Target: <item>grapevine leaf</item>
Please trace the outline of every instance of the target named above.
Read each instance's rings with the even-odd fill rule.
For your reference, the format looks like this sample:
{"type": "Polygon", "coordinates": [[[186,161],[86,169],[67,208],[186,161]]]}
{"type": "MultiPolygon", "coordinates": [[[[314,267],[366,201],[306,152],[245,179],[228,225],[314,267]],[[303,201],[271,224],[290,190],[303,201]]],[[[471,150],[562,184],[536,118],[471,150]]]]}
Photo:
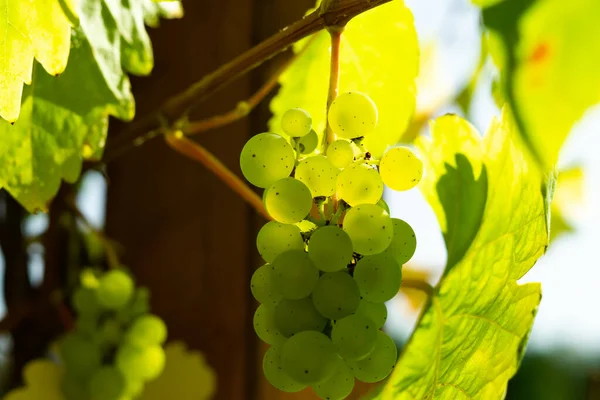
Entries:
{"type": "MultiPolygon", "coordinates": [[[[504,396],[508,380],[514,375],[520,362],[541,296],[540,284],[518,285],[517,281],[527,272],[544,252],[548,243],[546,200],[540,188],[541,175],[520,147],[510,115],[505,110],[500,121],[494,120],[483,141],[472,128],[455,117],[443,117],[433,125],[432,141],[420,140],[418,145],[433,169],[428,171],[438,182],[442,179],[455,179],[458,188],[480,187],[481,178],[486,170],[488,183],[485,206],[478,230],[463,256],[443,277],[434,290],[414,333],[380,397],[386,399],[499,399],[504,396]],[[468,175],[472,181],[467,184],[468,175]]],[[[438,190],[439,201],[432,202],[442,226],[458,224],[458,230],[463,221],[449,218],[447,205],[455,204],[455,198],[440,199],[453,193],[438,190]]],[[[433,192],[438,186],[428,181],[422,189],[430,200],[437,195],[433,192]]],[[[459,236],[462,241],[471,235],[459,236]]]]}
{"type": "Polygon", "coordinates": [[[567,217],[570,209],[581,203],[583,195],[583,183],[584,177],[582,167],[571,167],[560,171],[557,180],[560,185],[552,202],[551,227],[550,240],[552,241],[563,234],[572,232],[576,229],[571,225],[567,217]]]}
{"type": "MultiPolygon", "coordinates": [[[[340,53],[340,93],[351,91],[360,91],[369,95],[377,105],[379,112],[379,121],[376,131],[366,138],[364,143],[375,156],[380,156],[388,146],[397,142],[406,128],[415,108],[416,96],[415,81],[418,70],[418,42],[411,11],[399,0],[395,0],[353,18],[343,32],[340,53]]],[[[318,132],[323,132],[325,128],[326,107],[329,79],[330,42],[328,33],[323,31],[317,34],[308,44],[309,48],[300,55],[298,60],[280,77],[281,89],[270,105],[273,116],[269,124],[270,130],[281,133],[279,122],[284,112],[290,108],[299,107],[308,111],[312,116],[314,129],[318,132]]]]}
{"type": "Polygon", "coordinates": [[[506,0],[490,6],[493,2],[485,2],[483,13],[485,25],[495,33],[500,44],[495,55],[501,70],[501,76],[504,93],[514,112],[521,138],[544,172],[550,170],[556,163],[561,148],[572,127],[590,106],[600,102],[600,76],[597,72],[597,67],[600,63],[600,43],[596,38],[600,36],[600,27],[597,23],[600,12],[600,2],[593,0],[577,0],[566,2],[559,0],[540,1],[536,0],[506,0]]]}
{"type": "Polygon", "coordinates": [[[170,398],[181,400],[205,400],[213,397],[216,387],[216,377],[214,372],[205,360],[202,354],[198,352],[189,351],[183,343],[179,342],[172,342],[165,347],[166,361],[165,368],[162,374],[155,380],[148,383],[145,387],[144,391],[140,397],[140,400],[162,400],[170,398]]]}
{"type": "Polygon", "coordinates": [[[23,371],[25,386],[14,390],[8,393],[3,400],[64,400],[60,385],[64,372],[63,368],[60,365],[48,360],[39,359],[28,362],[23,371]]]}
{"type": "Polygon", "coordinates": [[[70,46],[71,24],[64,12],[59,0],[0,0],[0,33],[0,94],[0,117],[12,122],[16,121],[19,116],[22,96],[23,84],[30,84],[32,79],[32,64],[35,57],[47,71],[50,75],[57,75],[63,72],[67,64],[70,46]]]}

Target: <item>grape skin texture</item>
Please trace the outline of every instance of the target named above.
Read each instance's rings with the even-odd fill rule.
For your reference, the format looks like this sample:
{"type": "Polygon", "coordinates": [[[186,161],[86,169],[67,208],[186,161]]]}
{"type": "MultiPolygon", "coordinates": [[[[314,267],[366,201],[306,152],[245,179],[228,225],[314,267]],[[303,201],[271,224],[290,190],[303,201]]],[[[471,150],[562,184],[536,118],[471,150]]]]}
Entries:
{"type": "Polygon", "coordinates": [[[364,164],[359,164],[355,163],[348,166],[338,175],[336,186],[338,198],[346,201],[349,205],[354,206],[361,204],[376,204],[382,197],[384,188],[382,179],[377,171],[373,168],[364,164]]]}
{"type": "Polygon", "coordinates": [[[134,285],[133,281],[129,275],[123,271],[114,269],[104,274],[99,280],[99,285],[97,291],[98,300],[101,305],[108,309],[114,309],[114,310],[123,308],[126,304],[132,298],[134,290],[134,285]]]}
{"type": "Polygon", "coordinates": [[[262,341],[268,344],[275,344],[283,342],[285,338],[282,332],[277,327],[275,321],[275,315],[274,310],[268,307],[264,304],[261,304],[255,312],[253,319],[253,325],[256,333],[262,341]]]}
{"type": "Polygon", "coordinates": [[[333,165],[338,168],[344,168],[354,161],[354,152],[351,144],[348,140],[339,139],[334,141],[329,145],[327,149],[326,154],[328,158],[333,165]]]}
{"type": "Polygon", "coordinates": [[[319,137],[317,133],[312,129],[308,134],[300,138],[298,142],[299,146],[299,150],[300,154],[304,154],[304,155],[312,153],[317,147],[319,142],[319,137]]]}
{"type": "Polygon", "coordinates": [[[346,272],[335,272],[327,273],[321,276],[313,292],[312,296],[313,302],[318,312],[329,319],[336,320],[343,318],[355,312],[360,302],[360,292],[358,286],[353,278],[346,272]]]}
{"type": "Polygon", "coordinates": [[[353,245],[354,251],[364,255],[370,255],[383,252],[391,243],[393,234],[393,224],[389,215],[385,210],[378,206],[373,204],[363,204],[352,208],[346,212],[343,223],[343,229],[351,238],[353,245]]]}
{"type": "Polygon", "coordinates": [[[294,250],[289,250],[279,255],[272,264],[274,268],[274,280],[276,287],[278,287],[284,298],[293,299],[300,299],[306,297],[311,293],[319,278],[319,273],[308,256],[304,251],[294,250]]]}
{"type": "Polygon", "coordinates": [[[308,385],[312,385],[324,381],[333,375],[337,366],[337,356],[334,345],[328,337],[320,332],[312,331],[303,331],[293,336],[284,343],[282,349],[281,358],[282,368],[291,378],[300,383],[308,385]]]}
{"type": "Polygon", "coordinates": [[[332,377],[325,381],[317,384],[313,387],[314,391],[320,398],[328,400],[341,400],[347,398],[351,393],[354,387],[354,376],[352,371],[341,358],[338,358],[338,368],[332,377]]]}
{"type": "Polygon", "coordinates": [[[328,113],[328,117],[329,125],[337,136],[348,139],[351,139],[365,136],[371,133],[376,127],[378,119],[378,113],[375,103],[366,95],[359,92],[348,92],[339,95],[333,102],[330,107],[328,113]]]}
{"type": "Polygon", "coordinates": [[[312,197],[310,191],[307,186],[298,180],[293,178],[285,178],[276,182],[268,188],[265,198],[265,206],[267,211],[272,218],[279,222],[287,224],[291,224],[299,222],[308,215],[312,207],[312,197]]]}
{"type": "Polygon", "coordinates": [[[394,232],[392,240],[389,246],[385,251],[385,253],[391,255],[399,265],[403,265],[412,258],[416,249],[416,237],[414,231],[410,225],[401,219],[392,218],[394,232]]]}
{"type": "Polygon", "coordinates": [[[254,273],[251,279],[251,290],[253,295],[256,300],[268,306],[275,306],[283,298],[281,293],[275,284],[274,275],[275,271],[272,265],[267,264],[258,268],[254,273]]]}
{"type": "Polygon", "coordinates": [[[344,269],[351,262],[353,253],[352,241],[348,234],[343,230],[336,226],[325,226],[319,228],[313,232],[308,244],[308,253],[315,266],[322,271],[327,272],[332,272],[344,269]]]}
{"type": "Polygon", "coordinates": [[[273,261],[277,255],[287,250],[295,249],[300,250],[304,250],[304,243],[301,234],[300,229],[294,225],[281,223],[276,221],[270,221],[265,224],[258,233],[256,243],[259,253],[264,260],[269,263],[273,261]]]}
{"type": "Polygon", "coordinates": [[[292,137],[302,137],[306,135],[311,131],[312,123],[312,119],[310,115],[304,110],[299,108],[293,108],[286,111],[283,115],[281,121],[281,126],[285,134],[286,134],[292,137]]]}
{"type": "Polygon", "coordinates": [[[382,158],[379,166],[381,177],[384,183],[390,188],[397,191],[403,191],[408,190],[416,186],[422,178],[423,172],[423,164],[413,151],[406,147],[396,147],[387,151],[382,158]]]}
{"type": "Polygon", "coordinates": [[[240,157],[240,167],[245,178],[253,185],[262,188],[266,188],[279,180],[289,176],[295,164],[295,157],[293,149],[287,141],[282,137],[273,133],[262,133],[253,137],[247,142],[242,150],[240,157]]]}
{"type": "Polygon", "coordinates": [[[383,303],[375,303],[362,299],[359,304],[356,310],[355,314],[360,314],[365,316],[372,320],[377,328],[382,328],[385,323],[387,319],[387,306],[383,303]]]}
{"type": "Polygon", "coordinates": [[[295,171],[295,177],[306,185],[309,189],[313,197],[324,196],[331,196],[335,193],[336,185],[336,181],[339,171],[335,166],[331,164],[327,157],[320,155],[309,157],[300,162],[295,171]]]}
{"type": "Polygon", "coordinates": [[[356,361],[349,361],[348,365],[352,370],[356,378],[363,382],[372,383],[381,381],[389,375],[395,366],[397,359],[397,351],[395,343],[388,335],[381,331],[378,331],[378,335],[374,349],[366,358],[356,361]]]}
{"type": "Polygon", "coordinates": [[[90,380],[89,390],[92,396],[92,400],[120,400],[122,395],[125,394],[126,382],[125,378],[120,371],[113,367],[104,366],[95,371],[90,380]]]}
{"type": "Polygon", "coordinates": [[[281,366],[281,355],[282,345],[278,345],[276,346],[271,346],[267,351],[263,359],[263,371],[266,378],[274,387],[284,392],[293,393],[304,389],[307,386],[297,382],[288,376],[283,370],[281,366]]]}
{"type": "Polygon", "coordinates": [[[377,329],[374,322],[362,314],[353,314],[337,321],[333,327],[331,335],[332,341],[336,347],[340,355],[346,360],[356,360],[364,358],[374,349],[377,338],[377,329]]]}
{"type": "Polygon", "coordinates": [[[327,320],[324,316],[320,314],[310,298],[295,300],[283,300],[275,307],[275,324],[279,331],[286,337],[290,337],[298,332],[310,330],[317,331],[322,331],[327,324],[327,320]]]}
{"type": "Polygon", "coordinates": [[[402,278],[401,269],[392,257],[386,254],[375,254],[377,255],[366,256],[359,260],[354,271],[354,277],[359,287],[361,294],[365,300],[373,302],[384,302],[389,300],[397,294],[401,284],[402,278]]]}

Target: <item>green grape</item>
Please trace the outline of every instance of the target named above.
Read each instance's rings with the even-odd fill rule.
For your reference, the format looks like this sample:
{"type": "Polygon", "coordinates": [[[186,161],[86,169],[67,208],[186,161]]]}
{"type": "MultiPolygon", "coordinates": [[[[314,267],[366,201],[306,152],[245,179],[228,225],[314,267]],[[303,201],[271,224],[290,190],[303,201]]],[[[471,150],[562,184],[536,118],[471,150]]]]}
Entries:
{"type": "Polygon", "coordinates": [[[346,212],[343,222],[343,229],[351,238],[353,245],[354,251],[363,255],[369,255],[381,253],[388,247],[392,240],[393,234],[393,224],[389,215],[385,210],[378,206],[373,204],[363,204],[352,208],[346,212]]]}
{"type": "Polygon", "coordinates": [[[334,100],[329,109],[328,114],[329,125],[337,136],[348,139],[351,139],[368,135],[375,129],[378,119],[378,114],[376,106],[372,100],[365,94],[357,92],[348,92],[340,95],[334,100]]]}
{"type": "Polygon", "coordinates": [[[398,293],[402,279],[402,274],[401,269],[394,259],[390,256],[386,254],[375,254],[377,255],[366,256],[359,260],[354,270],[354,277],[359,287],[361,294],[365,300],[377,303],[388,301],[398,293]]]}
{"type": "Polygon", "coordinates": [[[296,169],[295,177],[306,185],[309,189],[313,197],[324,196],[331,196],[335,193],[336,185],[336,179],[340,170],[330,163],[327,157],[320,155],[309,157],[300,162],[296,169]]]}
{"type": "Polygon", "coordinates": [[[339,400],[346,399],[352,391],[354,387],[354,375],[352,371],[341,358],[338,357],[338,366],[335,373],[328,379],[313,386],[314,391],[321,399],[332,400],[339,400]]]}
{"type": "Polygon", "coordinates": [[[117,368],[110,366],[103,366],[94,372],[89,383],[89,390],[92,400],[120,400],[125,393],[126,385],[126,380],[122,373],[117,368]]]}
{"type": "Polygon", "coordinates": [[[295,300],[283,300],[275,307],[275,324],[279,330],[285,337],[289,337],[299,332],[308,330],[317,331],[323,331],[327,323],[327,319],[320,314],[310,298],[295,300]]]}
{"type": "Polygon", "coordinates": [[[419,183],[423,174],[423,164],[413,151],[406,147],[396,147],[387,151],[382,158],[379,166],[381,177],[384,183],[390,188],[397,191],[403,191],[411,189],[419,183]]]}
{"type": "Polygon", "coordinates": [[[390,214],[390,210],[389,206],[386,201],[382,198],[376,203],[376,204],[382,208],[389,214],[390,214]]]}
{"type": "Polygon", "coordinates": [[[360,291],[354,279],[345,271],[326,273],[321,276],[313,291],[312,298],[318,312],[329,319],[336,320],[343,318],[355,312],[360,302],[360,291]]]}
{"type": "Polygon", "coordinates": [[[289,176],[293,169],[295,162],[295,157],[293,149],[287,141],[279,135],[272,133],[261,133],[251,138],[245,145],[242,150],[240,157],[240,167],[245,178],[252,184],[261,188],[266,188],[279,180],[289,176]]]}
{"type": "Polygon", "coordinates": [[[413,255],[416,249],[416,239],[415,232],[409,224],[400,219],[392,218],[394,232],[391,243],[385,251],[385,253],[393,257],[399,265],[405,264],[413,255]]]}
{"type": "Polygon", "coordinates": [[[137,317],[129,328],[126,335],[126,339],[129,344],[140,347],[145,347],[155,345],[161,345],[166,341],[167,335],[167,328],[162,319],[157,316],[151,314],[147,314],[137,317]]]}
{"type": "Polygon", "coordinates": [[[306,185],[297,179],[291,178],[285,178],[276,182],[269,188],[265,197],[265,206],[267,211],[272,218],[279,222],[287,224],[291,224],[299,222],[308,215],[312,207],[312,197],[310,191],[306,185]]]}
{"type": "Polygon", "coordinates": [[[107,319],[102,323],[100,328],[96,334],[96,341],[100,346],[105,347],[113,346],[119,343],[122,339],[123,331],[120,323],[113,319],[107,319]]]}
{"type": "Polygon", "coordinates": [[[80,273],[80,282],[83,287],[91,289],[95,289],[98,287],[99,283],[98,278],[94,269],[90,268],[84,268],[80,273]]]}
{"type": "Polygon", "coordinates": [[[361,360],[348,362],[348,366],[352,369],[355,377],[362,382],[372,383],[381,381],[389,375],[395,366],[397,359],[397,351],[395,343],[388,335],[381,331],[378,331],[378,335],[374,349],[367,357],[361,360]]]}
{"type": "Polygon", "coordinates": [[[337,321],[333,326],[331,334],[331,338],[340,355],[346,360],[356,360],[366,357],[373,349],[376,343],[378,330],[373,321],[367,317],[361,314],[353,314],[337,321]]]}
{"type": "Polygon", "coordinates": [[[251,279],[251,291],[254,297],[257,301],[266,305],[266,306],[273,307],[278,304],[283,297],[278,287],[276,286],[274,278],[274,269],[272,265],[266,264],[256,270],[251,279]]]}
{"type": "Polygon", "coordinates": [[[382,328],[385,323],[387,319],[387,306],[383,303],[375,303],[362,299],[359,304],[356,310],[355,314],[360,314],[365,316],[372,320],[375,324],[376,329],[382,328]]]}
{"type": "Polygon", "coordinates": [[[143,380],[135,379],[127,379],[126,382],[126,387],[125,391],[126,395],[132,398],[138,398],[144,389],[144,382],[143,380]]]}
{"type": "Polygon", "coordinates": [[[344,269],[352,261],[353,252],[352,241],[346,232],[337,226],[323,226],[314,231],[310,238],[308,245],[308,253],[310,258],[318,269],[327,272],[332,272],[344,269]]]}
{"type": "Polygon", "coordinates": [[[98,316],[91,314],[84,314],[79,316],[75,322],[76,330],[78,332],[90,336],[94,335],[97,331],[98,325],[98,316]]]}
{"type": "Polygon", "coordinates": [[[140,287],[135,290],[132,302],[129,306],[129,312],[133,319],[134,318],[140,315],[148,313],[150,310],[150,292],[148,288],[140,287]]]}
{"type": "Polygon", "coordinates": [[[314,266],[307,253],[300,250],[289,250],[277,256],[272,265],[274,269],[274,280],[276,287],[278,287],[284,298],[291,299],[300,299],[309,296],[317,282],[319,278],[319,272],[314,266]]]}
{"type": "Polygon", "coordinates": [[[254,315],[253,322],[255,331],[261,340],[268,344],[275,344],[283,342],[285,338],[282,332],[278,328],[275,321],[275,312],[273,309],[261,304],[257,309],[254,315]]]}
{"type": "Polygon", "coordinates": [[[74,309],[77,313],[87,315],[93,315],[98,314],[101,310],[98,300],[96,290],[84,287],[78,287],[74,292],[72,301],[74,309]]]}
{"type": "Polygon", "coordinates": [[[284,343],[281,352],[281,362],[283,371],[296,381],[302,384],[312,385],[326,380],[333,375],[338,364],[337,355],[335,351],[335,347],[329,338],[325,335],[319,332],[313,331],[304,331],[294,335],[284,343]]]}
{"type": "Polygon", "coordinates": [[[121,309],[131,300],[134,289],[134,283],[130,276],[125,272],[121,270],[111,270],[104,274],[99,280],[99,284],[97,292],[99,303],[106,308],[111,309],[121,309]]]}
{"type": "Polygon", "coordinates": [[[283,370],[281,364],[281,355],[282,345],[275,346],[271,346],[264,355],[263,362],[263,369],[265,377],[275,388],[284,392],[292,393],[300,391],[307,387],[305,385],[297,382],[288,376],[283,370]]]}
{"type": "Polygon", "coordinates": [[[129,379],[149,381],[154,379],[162,373],[165,363],[165,354],[163,348],[159,346],[151,346],[143,348],[124,343],[120,346],[116,352],[115,363],[118,369],[129,379]]]}
{"type": "Polygon", "coordinates": [[[298,147],[300,154],[306,155],[311,153],[317,148],[319,141],[319,137],[317,133],[312,129],[308,134],[302,137],[298,141],[298,147]]]}
{"type": "Polygon", "coordinates": [[[360,164],[356,163],[350,165],[339,173],[336,184],[338,198],[342,199],[350,205],[355,206],[361,204],[375,204],[380,200],[383,194],[383,183],[377,170],[365,164],[360,164]]]}
{"type": "Polygon", "coordinates": [[[306,135],[311,131],[312,125],[312,119],[310,115],[305,110],[298,108],[293,108],[287,110],[283,115],[281,121],[281,126],[285,134],[286,134],[292,137],[302,137],[306,135]]]}
{"type": "Polygon", "coordinates": [[[64,376],[60,385],[62,392],[64,396],[67,400],[74,400],[89,399],[89,381],[78,376],[74,376],[69,370],[64,376]]]}
{"type": "Polygon", "coordinates": [[[302,238],[300,230],[296,225],[284,224],[274,221],[270,221],[265,224],[258,233],[256,242],[259,253],[266,262],[272,262],[277,255],[287,250],[295,249],[300,250],[304,250],[304,242],[302,238]]]}
{"type": "Polygon", "coordinates": [[[72,333],[67,335],[59,342],[59,350],[61,358],[66,367],[69,372],[80,377],[87,376],[100,366],[102,355],[99,348],[91,341],[76,333],[72,333]]]}
{"type": "Polygon", "coordinates": [[[354,161],[354,152],[351,143],[346,140],[340,139],[332,142],[327,148],[326,154],[328,159],[335,167],[340,168],[344,168],[354,161]]]}

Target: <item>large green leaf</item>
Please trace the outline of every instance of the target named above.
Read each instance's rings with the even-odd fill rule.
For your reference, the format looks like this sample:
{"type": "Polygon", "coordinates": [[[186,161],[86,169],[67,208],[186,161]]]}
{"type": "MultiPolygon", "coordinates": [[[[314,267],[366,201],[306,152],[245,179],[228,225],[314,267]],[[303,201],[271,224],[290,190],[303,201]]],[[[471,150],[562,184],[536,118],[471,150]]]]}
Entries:
{"type": "Polygon", "coordinates": [[[134,114],[134,102],[125,70],[137,73],[147,73],[152,64],[152,55],[149,40],[146,34],[140,34],[139,22],[144,19],[143,5],[139,0],[123,1],[122,6],[107,0],[103,2],[86,0],[81,7],[79,28],[75,30],[68,67],[60,77],[52,77],[36,64],[32,85],[24,91],[22,117],[12,126],[5,121],[0,121],[0,187],[4,186],[14,197],[30,211],[46,209],[48,201],[56,194],[62,178],[73,183],[79,176],[82,158],[97,158],[101,156],[107,132],[109,114],[128,121],[134,114]],[[134,9],[124,7],[131,5],[134,9]]]}
{"type": "Polygon", "coordinates": [[[539,284],[518,285],[517,281],[527,272],[544,252],[548,243],[548,231],[545,208],[547,203],[540,185],[541,177],[537,169],[533,167],[515,138],[513,126],[506,111],[501,121],[494,121],[483,141],[469,125],[454,117],[442,117],[433,126],[432,141],[421,140],[418,144],[431,168],[426,172],[432,175],[421,187],[429,199],[438,198],[433,204],[441,224],[448,231],[462,229],[463,220],[469,233],[478,225],[474,240],[468,240],[473,234],[455,235],[457,240],[466,241],[455,249],[467,248],[466,252],[445,274],[435,289],[418,324],[381,396],[385,399],[503,399],[508,380],[514,375],[520,362],[541,296],[539,284]],[[458,203],[465,195],[474,193],[481,198],[482,181],[486,175],[488,183],[483,217],[478,222],[467,208],[458,203]],[[454,192],[439,190],[444,179],[456,187],[454,192]],[[463,193],[455,198],[458,191],[463,193]]]}
{"type": "MultiPolygon", "coordinates": [[[[358,16],[349,22],[342,36],[340,55],[340,93],[348,91],[361,91],[369,95],[375,102],[379,110],[379,121],[377,129],[364,142],[368,149],[377,157],[390,145],[398,142],[414,112],[416,97],[415,80],[418,70],[418,41],[411,12],[406,8],[401,0],[395,0],[358,16]]],[[[280,82],[282,86],[278,94],[271,102],[272,118],[269,125],[271,131],[281,132],[279,124],[283,113],[289,108],[300,107],[308,111],[313,118],[313,126],[319,132],[324,132],[329,78],[330,39],[327,32],[319,32],[301,56],[281,77],[280,82]]]]}
{"type": "MultiPolygon", "coordinates": [[[[575,0],[571,1],[553,0],[505,0],[483,10],[484,22],[500,40],[500,52],[496,52],[496,58],[501,70],[502,80],[506,98],[511,104],[522,139],[544,172],[551,170],[556,163],[561,147],[573,126],[590,106],[600,102],[600,75],[597,70],[600,63],[600,24],[600,3],[596,0],[575,0]]],[[[483,2],[487,5],[496,2],[483,2]]]]}

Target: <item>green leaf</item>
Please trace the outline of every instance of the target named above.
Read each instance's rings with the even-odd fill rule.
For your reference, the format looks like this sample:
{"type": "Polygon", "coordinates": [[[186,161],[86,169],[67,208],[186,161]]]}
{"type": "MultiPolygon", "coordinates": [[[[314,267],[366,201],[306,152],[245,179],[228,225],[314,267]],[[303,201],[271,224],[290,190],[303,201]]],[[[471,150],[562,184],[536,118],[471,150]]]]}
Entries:
{"type": "MultiPolygon", "coordinates": [[[[395,0],[353,18],[348,24],[342,36],[340,55],[340,77],[339,92],[360,91],[369,95],[377,105],[380,119],[376,130],[363,142],[375,156],[381,155],[388,146],[398,142],[414,112],[416,99],[415,79],[418,71],[418,42],[411,11],[399,0],[395,0]]],[[[330,63],[330,43],[329,34],[323,30],[310,42],[309,47],[289,69],[280,78],[281,89],[271,103],[272,118],[269,124],[270,131],[281,133],[279,123],[284,112],[290,108],[299,107],[308,111],[312,116],[314,129],[318,132],[323,132],[325,128],[326,106],[328,92],[330,63]]]]}
{"type": "Polygon", "coordinates": [[[62,73],[66,67],[69,54],[71,24],[64,12],[59,0],[0,0],[0,33],[0,94],[0,117],[12,122],[16,121],[19,115],[21,103],[23,84],[30,84],[32,77],[32,64],[35,57],[50,74],[55,75],[62,73]]]}
{"type": "MultiPolygon", "coordinates": [[[[432,203],[442,226],[454,226],[455,233],[466,220],[469,233],[474,226],[480,225],[471,243],[467,242],[454,248],[468,248],[452,268],[448,268],[429,301],[419,322],[380,398],[388,399],[501,399],[505,394],[507,382],[515,373],[520,362],[541,296],[539,284],[518,285],[517,281],[529,270],[544,252],[548,243],[545,201],[540,185],[542,177],[522,151],[515,137],[515,130],[507,112],[503,112],[502,120],[493,122],[483,141],[470,126],[456,117],[443,117],[435,122],[431,141],[422,141],[418,144],[432,168],[426,172],[435,176],[422,187],[428,199],[439,198],[432,203]],[[466,208],[450,211],[452,206],[460,207],[454,193],[443,190],[432,182],[447,180],[465,193],[476,193],[479,197],[485,173],[488,181],[483,218],[476,224],[466,208]],[[459,214],[462,218],[449,218],[459,214]],[[431,191],[438,189],[437,195],[431,191]]],[[[455,240],[466,241],[472,234],[457,235],[455,240]]]]}
{"type": "Polygon", "coordinates": [[[506,0],[483,10],[484,23],[500,40],[501,45],[496,54],[497,62],[500,66],[504,91],[513,111],[523,141],[544,172],[551,170],[556,163],[561,147],[573,126],[590,106],[600,102],[600,75],[597,71],[600,64],[600,26],[597,22],[600,17],[600,2],[593,0],[575,0],[566,2],[561,0],[506,0]]]}

